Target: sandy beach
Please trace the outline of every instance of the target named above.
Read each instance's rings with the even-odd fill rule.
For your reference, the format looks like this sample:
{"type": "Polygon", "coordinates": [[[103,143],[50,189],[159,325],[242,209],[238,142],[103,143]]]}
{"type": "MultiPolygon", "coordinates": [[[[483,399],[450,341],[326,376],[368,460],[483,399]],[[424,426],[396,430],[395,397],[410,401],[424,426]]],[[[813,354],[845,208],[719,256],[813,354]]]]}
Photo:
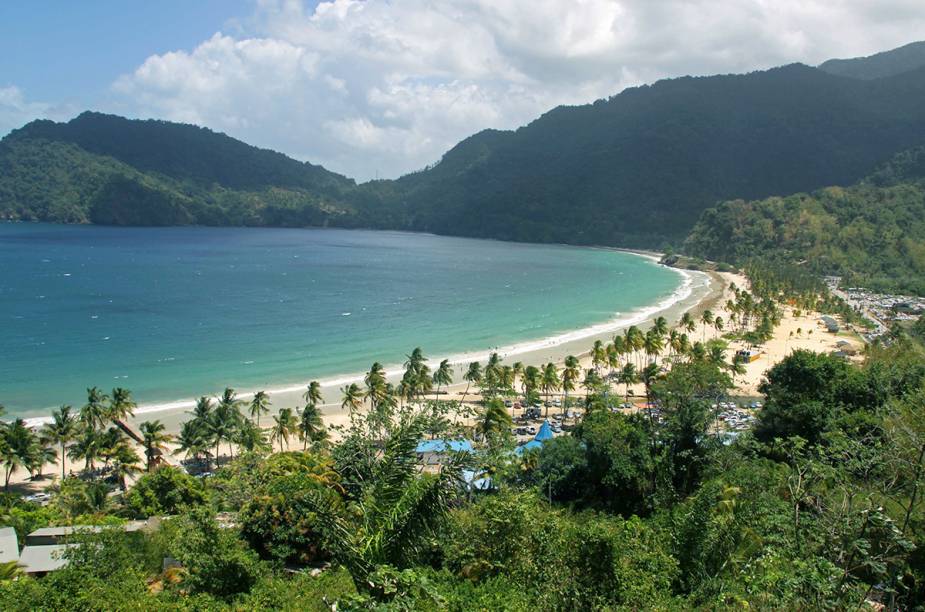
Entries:
{"type": "MultiPolygon", "coordinates": [[[[730,284],[747,289],[747,280],[743,275],[716,272],[704,273],[685,272],[686,283],[682,294],[669,301],[623,317],[618,316],[610,323],[515,347],[500,347],[496,349],[507,364],[518,360],[527,365],[540,365],[551,362],[561,365],[567,355],[579,357],[582,368],[591,368],[590,348],[597,339],[609,343],[615,334],[632,325],[647,329],[656,316],[665,316],[671,328],[677,324],[684,312],[690,312],[696,321],[707,308],[728,322],[731,314],[726,310],[725,303],[734,297],[730,284]]],[[[851,350],[860,354],[863,344],[859,336],[850,331],[832,335],[826,331],[817,313],[800,313],[800,317],[790,308],[785,306],[783,319],[774,331],[773,338],[762,346],[760,356],[757,360],[745,365],[745,373],[735,377],[736,396],[754,397],[766,371],[796,348],[828,353],[837,349],[836,343],[846,341],[851,350]]],[[[154,408],[141,406],[128,424],[136,431],[140,422],[157,419],[164,423],[168,432],[175,433],[189,416],[190,402],[179,402],[154,408]]],[[[346,424],[349,416],[340,406],[340,387],[351,382],[362,382],[363,373],[323,382],[322,393],[325,401],[321,407],[324,423],[328,426],[346,424]]],[[[441,391],[440,399],[461,400],[467,385],[460,380],[466,364],[473,360],[484,361],[487,357],[487,351],[483,354],[458,355],[452,358],[456,383],[441,391]]],[[[60,464],[48,464],[45,469],[46,479],[31,481],[27,472],[20,470],[14,473],[11,483],[18,491],[40,491],[51,483],[49,476],[61,473],[60,464]]],[[[302,395],[304,386],[271,391],[271,415],[284,407],[297,408],[303,404],[302,395]]],[[[714,338],[720,335],[711,327],[705,329],[700,322],[690,336],[693,340],[714,338]]],[[[399,364],[387,368],[389,382],[397,383],[401,374],[399,364]]],[[[747,346],[742,341],[733,341],[728,348],[727,359],[731,360],[736,351],[747,346]]],[[[644,388],[640,384],[630,388],[636,397],[644,396],[644,388]]],[[[466,402],[478,402],[479,396],[470,389],[466,402]]],[[[442,359],[431,356],[431,368],[442,359]]],[[[245,393],[239,397],[247,402],[252,395],[245,393]]],[[[180,457],[170,456],[170,463],[178,463],[180,457]]],[[[300,448],[300,442],[294,441],[289,448],[300,448]]],[[[271,416],[266,416],[263,423],[271,423],[271,416]]],[[[66,469],[77,468],[68,461],[66,469]]]]}

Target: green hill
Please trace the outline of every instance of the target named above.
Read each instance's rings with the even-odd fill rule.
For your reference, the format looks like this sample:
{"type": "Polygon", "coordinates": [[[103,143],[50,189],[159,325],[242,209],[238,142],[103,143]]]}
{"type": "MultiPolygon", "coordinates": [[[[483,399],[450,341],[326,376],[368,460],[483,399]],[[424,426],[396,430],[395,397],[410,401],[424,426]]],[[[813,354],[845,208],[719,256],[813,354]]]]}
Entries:
{"type": "Polygon", "coordinates": [[[680,242],[705,208],[735,196],[748,199],[855,182],[896,152],[925,141],[925,69],[874,82],[838,77],[807,66],[794,65],[753,74],[674,79],[627,90],[613,98],[582,106],[557,108],[515,132],[486,131],[467,139],[449,151],[435,167],[400,179],[390,187],[398,193],[392,199],[410,229],[506,239],[657,247],[667,242],[680,242]]]}
{"type": "Polygon", "coordinates": [[[664,80],[586,105],[556,108],[517,131],[484,130],[454,146],[435,166],[392,181],[376,181],[357,186],[351,179],[203,128],[160,121],[140,121],[88,112],[67,123],[34,122],[0,140],[0,218],[124,224],[329,225],[398,229],[523,241],[650,247],[681,243],[705,209],[735,197],[750,200],[856,182],[898,152],[925,142],[925,68],[874,81],[843,77],[799,64],[750,74],[664,80]]]}
{"type": "Polygon", "coordinates": [[[831,59],[818,66],[821,70],[837,75],[861,79],[876,79],[900,74],[925,67],[925,40],[908,44],[893,50],[882,52],[866,57],[846,59],[831,59]]]}
{"type": "Polygon", "coordinates": [[[849,285],[859,285],[881,290],[893,290],[925,294],[925,146],[901,153],[863,181],[850,187],[830,187],[812,192],[755,201],[735,200],[725,202],[704,212],[685,243],[685,251],[697,256],[738,264],[757,258],[799,263],[815,274],[845,275],[849,285]]]}
{"type": "Polygon", "coordinates": [[[68,123],[35,121],[0,140],[0,217],[8,219],[127,225],[321,225],[333,222],[350,226],[355,211],[343,203],[342,192],[356,188],[353,181],[310,164],[304,164],[276,152],[260,149],[203,128],[160,121],[139,121],[86,112],[68,123]]]}

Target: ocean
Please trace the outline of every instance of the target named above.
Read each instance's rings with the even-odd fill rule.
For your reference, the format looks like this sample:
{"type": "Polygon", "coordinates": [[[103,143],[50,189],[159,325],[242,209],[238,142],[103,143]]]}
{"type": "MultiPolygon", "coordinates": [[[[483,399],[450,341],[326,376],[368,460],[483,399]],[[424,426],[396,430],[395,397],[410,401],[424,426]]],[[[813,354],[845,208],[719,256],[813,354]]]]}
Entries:
{"type": "Polygon", "coordinates": [[[685,276],[639,255],[604,249],[512,243],[394,232],[317,229],[219,228],[127,228],[33,224],[0,224],[0,400],[10,416],[39,417],[60,404],[83,405],[88,386],[130,388],[139,404],[151,406],[219,392],[228,385],[242,390],[281,389],[316,379],[327,381],[366,370],[374,360],[395,367],[417,345],[431,358],[473,359],[499,346],[508,355],[638,319],[685,296],[685,276]]]}

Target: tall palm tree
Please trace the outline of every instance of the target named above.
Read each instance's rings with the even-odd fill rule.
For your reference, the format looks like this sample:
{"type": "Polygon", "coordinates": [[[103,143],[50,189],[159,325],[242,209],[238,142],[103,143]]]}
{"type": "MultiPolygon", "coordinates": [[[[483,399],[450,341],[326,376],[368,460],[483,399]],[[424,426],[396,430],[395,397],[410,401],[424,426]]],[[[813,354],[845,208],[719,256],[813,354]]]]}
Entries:
{"type": "Polygon", "coordinates": [[[140,460],[137,454],[132,447],[127,444],[121,444],[117,449],[113,459],[113,471],[123,492],[127,491],[127,479],[133,477],[139,473],[141,469],[140,460]]]}
{"type": "Polygon", "coordinates": [[[516,361],[512,366],[512,371],[514,376],[514,380],[512,384],[512,391],[516,384],[516,379],[522,377],[524,372],[524,365],[521,361],[516,361]]]}
{"type": "Polygon", "coordinates": [[[359,410],[362,406],[363,400],[363,394],[359,386],[355,383],[352,383],[341,388],[342,398],[341,407],[352,413],[359,410]]]}
{"type": "Polygon", "coordinates": [[[198,421],[195,419],[183,422],[179,433],[176,439],[178,447],[173,452],[174,455],[184,454],[187,458],[191,456],[197,459],[212,454],[209,452],[212,442],[208,433],[207,416],[205,421],[198,421]]]}
{"type": "Polygon", "coordinates": [[[382,400],[387,390],[387,382],[383,366],[378,362],[374,362],[364,379],[366,389],[363,395],[364,398],[369,400],[371,409],[374,411],[382,400]]]}
{"type": "Polygon", "coordinates": [[[317,381],[311,381],[308,386],[307,389],[303,395],[305,402],[317,405],[321,405],[323,403],[323,399],[321,391],[321,384],[317,381]]]}
{"type": "Polygon", "coordinates": [[[147,471],[151,472],[154,466],[155,457],[161,455],[167,449],[167,445],[173,438],[173,436],[165,432],[165,426],[158,420],[142,422],[139,426],[139,430],[141,434],[147,462],[147,471]]]}
{"type": "Polygon", "coordinates": [[[512,420],[500,398],[492,398],[480,413],[475,426],[475,431],[483,440],[488,439],[491,435],[510,430],[512,420]]]}
{"type": "Polygon", "coordinates": [[[11,423],[4,425],[0,431],[0,459],[4,467],[5,483],[5,489],[9,491],[9,484],[11,476],[18,468],[29,464],[30,452],[34,454],[35,436],[26,425],[24,419],[18,418],[11,423]]]}
{"type": "Polygon", "coordinates": [[[448,386],[452,384],[454,371],[448,360],[444,359],[440,363],[437,369],[433,374],[433,383],[436,387],[435,392],[435,400],[439,394],[441,386],[448,386]]]}
{"type": "Polygon", "coordinates": [[[693,332],[696,327],[696,324],[692,316],[689,312],[684,312],[680,320],[679,324],[681,328],[685,330],[689,333],[693,332]]]}
{"type": "Polygon", "coordinates": [[[322,440],[326,437],[326,432],[324,428],[320,412],[314,404],[307,404],[301,412],[298,426],[300,435],[303,440],[303,451],[307,450],[309,442],[313,444],[322,440]]]}
{"type": "Polygon", "coordinates": [[[587,402],[590,396],[590,393],[599,387],[603,382],[601,378],[593,368],[586,370],[584,379],[582,385],[586,392],[585,401],[587,402]]]}
{"type": "Polygon", "coordinates": [[[541,371],[538,367],[530,365],[525,368],[524,374],[522,382],[525,403],[530,401],[529,397],[539,389],[542,383],[542,375],[541,371]]]}
{"type": "Polygon", "coordinates": [[[716,316],[713,321],[713,326],[717,333],[717,334],[721,334],[724,328],[724,321],[720,316],[716,316]]]}
{"type": "Polygon", "coordinates": [[[133,398],[130,390],[119,387],[112,390],[107,417],[112,421],[123,421],[133,416],[134,411],[137,406],[133,398]]]}
{"type": "Polygon", "coordinates": [[[660,337],[664,337],[668,332],[668,325],[667,320],[662,316],[658,316],[653,322],[653,328],[660,337]]]}
{"type": "Polygon", "coordinates": [[[660,354],[663,348],[663,341],[661,336],[656,331],[654,327],[645,334],[644,343],[644,350],[650,363],[656,363],[658,355],[660,354]]]}
{"type": "Polygon", "coordinates": [[[218,402],[218,408],[222,408],[229,412],[234,414],[235,420],[239,420],[242,418],[241,409],[245,402],[237,398],[237,392],[232,388],[225,388],[223,393],[218,402]]]}
{"type": "Polygon", "coordinates": [[[239,448],[247,452],[255,452],[260,453],[272,450],[272,447],[267,440],[266,435],[262,429],[250,420],[244,420],[237,429],[234,435],[234,440],[239,448]]]}
{"type": "Polygon", "coordinates": [[[46,464],[53,463],[58,459],[58,453],[53,446],[51,442],[39,436],[32,435],[30,445],[24,457],[24,464],[30,473],[32,478],[43,478],[43,469],[46,464]]]}
{"type": "Polygon", "coordinates": [[[470,363],[466,372],[463,376],[463,378],[467,383],[465,390],[463,394],[462,403],[465,403],[465,398],[469,391],[471,384],[479,385],[482,380],[482,369],[480,363],[476,361],[470,363]]]}
{"type": "Polygon", "coordinates": [[[700,320],[703,325],[702,334],[702,341],[705,340],[706,329],[713,324],[714,316],[711,310],[707,309],[702,314],[700,320]]]}
{"type": "MultiPolygon", "coordinates": [[[[229,453],[233,459],[233,438],[243,420],[242,416],[232,397],[232,401],[220,401],[210,415],[206,424],[211,437],[214,442],[216,462],[218,461],[221,442],[227,442],[229,447],[229,453]]],[[[222,400],[228,400],[226,396],[222,400]]]]}
{"type": "Polygon", "coordinates": [[[570,391],[574,391],[580,376],[580,362],[575,356],[569,355],[564,359],[564,369],[562,375],[562,388],[564,392],[563,413],[567,412],[568,406],[568,395],[570,391]]]}
{"type": "Polygon", "coordinates": [[[550,394],[560,388],[560,380],[558,374],[556,363],[550,362],[543,367],[541,382],[543,390],[546,396],[545,409],[545,417],[548,417],[550,401],[550,394]]]}
{"type": "Polygon", "coordinates": [[[638,382],[638,377],[636,369],[633,363],[627,362],[618,375],[618,382],[625,385],[625,403],[628,403],[628,399],[630,390],[630,386],[638,382]]]}
{"type": "Polygon", "coordinates": [[[43,426],[41,432],[42,437],[52,444],[56,444],[60,446],[61,469],[61,475],[62,481],[65,477],[66,459],[66,447],[73,441],[77,434],[78,430],[78,424],[77,417],[72,412],[72,407],[68,405],[62,405],[60,408],[52,412],[52,421],[43,426]]]}
{"type": "Polygon", "coordinates": [[[279,414],[274,416],[274,424],[271,430],[271,441],[275,440],[280,443],[280,450],[283,451],[283,443],[285,440],[286,450],[288,450],[289,442],[289,437],[296,425],[293,416],[293,412],[291,408],[282,408],[279,412],[279,414]]]}
{"type": "Polygon", "coordinates": [[[500,384],[501,372],[501,357],[496,351],[489,355],[488,361],[485,367],[483,376],[485,384],[488,388],[489,396],[493,397],[496,393],[500,384]]]}
{"type": "Polygon", "coordinates": [[[109,399],[98,387],[87,388],[87,402],[81,409],[80,419],[88,427],[95,429],[102,429],[108,419],[108,409],[106,404],[109,399]]]}
{"type": "Polygon", "coordinates": [[[600,340],[596,340],[593,345],[591,352],[592,364],[595,369],[600,375],[600,367],[607,362],[606,351],[602,341],[600,340]]]}
{"type": "Polygon", "coordinates": [[[255,393],[249,405],[249,411],[252,419],[256,418],[256,423],[259,428],[260,416],[269,412],[271,403],[269,396],[265,391],[262,390],[255,393]]]}
{"type": "Polygon", "coordinates": [[[192,410],[193,420],[202,423],[206,423],[210,419],[214,406],[212,399],[203,395],[197,401],[193,411],[192,410]]]}
{"type": "Polygon", "coordinates": [[[84,460],[84,470],[94,470],[96,460],[100,458],[101,434],[93,428],[88,426],[83,426],[80,430],[74,441],[69,448],[67,452],[69,458],[74,461],[79,460],[84,460]]]}

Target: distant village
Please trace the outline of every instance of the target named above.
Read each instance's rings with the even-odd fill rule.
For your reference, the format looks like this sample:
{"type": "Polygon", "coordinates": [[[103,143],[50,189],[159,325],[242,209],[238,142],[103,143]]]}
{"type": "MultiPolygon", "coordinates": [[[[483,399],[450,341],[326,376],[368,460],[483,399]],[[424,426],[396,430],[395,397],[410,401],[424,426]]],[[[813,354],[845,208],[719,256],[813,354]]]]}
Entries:
{"type": "Polygon", "coordinates": [[[886,332],[892,323],[899,322],[916,321],[925,311],[925,297],[891,294],[880,294],[861,287],[841,287],[841,276],[828,276],[824,278],[826,284],[832,292],[876,325],[876,330],[868,335],[874,337],[886,332]]]}

